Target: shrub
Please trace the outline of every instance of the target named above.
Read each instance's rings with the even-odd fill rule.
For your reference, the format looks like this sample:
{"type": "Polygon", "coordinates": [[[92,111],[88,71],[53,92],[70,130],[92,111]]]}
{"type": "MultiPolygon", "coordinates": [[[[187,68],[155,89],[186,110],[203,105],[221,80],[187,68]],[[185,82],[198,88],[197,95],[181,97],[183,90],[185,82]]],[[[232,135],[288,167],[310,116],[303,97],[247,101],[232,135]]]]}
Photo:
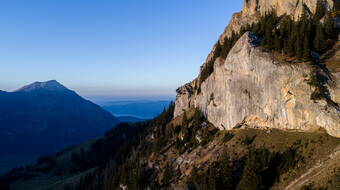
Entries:
{"type": "Polygon", "coordinates": [[[173,175],[172,167],[168,164],[167,164],[164,169],[162,177],[162,183],[165,184],[169,183],[173,175]]]}
{"type": "Polygon", "coordinates": [[[231,140],[234,136],[234,134],[228,132],[224,135],[223,140],[225,142],[227,142],[231,140]]]}
{"type": "Polygon", "coordinates": [[[257,135],[252,135],[254,136],[246,136],[242,141],[242,142],[244,145],[248,145],[253,144],[251,143],[255,140],[256,136],[257,135]]]}

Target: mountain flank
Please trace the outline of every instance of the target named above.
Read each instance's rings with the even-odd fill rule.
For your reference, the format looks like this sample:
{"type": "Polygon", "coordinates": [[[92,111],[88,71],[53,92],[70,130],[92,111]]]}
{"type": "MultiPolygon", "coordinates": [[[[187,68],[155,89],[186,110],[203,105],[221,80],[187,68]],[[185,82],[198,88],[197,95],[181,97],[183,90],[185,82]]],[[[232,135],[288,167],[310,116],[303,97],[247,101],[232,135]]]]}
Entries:
{"type": "MultiPolygon", "coordinates": [[[[118,120],[112,115],[93,103],[84,99],[74,92],[68,89],[54,80],[45,82],[36,82],[21,88],[13,92],[0,92],[0,142],[1,148],[0,153],[0,157],[5,157],[9,155],[15,155],[18,157],[31,156],[35,157],[54,153],[73,144],[77,144],[86,140],[103,134],[118,124],[118,120]]],[[[18,162],[16,166],[26,164],[18,162]]]]}
{"type": "Polygon", "coordinates": [[[244,125],[262,128],[266,127],[283,129],[308,130],[314,130],[321,127],[327,130],[329,134],[340,137],[340,109],[339,105],[340,99],[340,74],[337,69],[340,63],[336,58],[339,50],[337,47],[339,30],[337,23],[339,16],[339,1],[264,1],[249,0],[244,2],[244,8],[241,12],[241,21],[234,17],[202,66],[199,76],[191,82],[179,88],[176,101],[175,116],[181,115],[185,110],[196,107],[200,109],[211,123],[220,129],[231,129],[240,125],[244,125]],[[300,15],[300,20],[294,21],[296,14],[300,15]],[[239,31],[233,33],[229,38],[230,31],[239,31]],[[249,18],[252,22],[242,21],[249,18]],[[328,37],[327,30],[328,26],[330,28],[328,37]],[[238,29],[233,23],[238,23],[238,29]],[[299,9],[301,2],[303,9],[299,9]],[[320,37],[323,39],[321,44],[320,37]]]}
{"type": "Polygon", "coordinates": [[[166,189],[186,190],[195,189],[242,189],[246,190],[269,189],[318,189],[322,188],[335,189],[339,184],[339,151],[340,143],[339,139],[328,135],[325,131],[305,132],[284,131],[277,129],[262,130],[250,128],[244,128],[221,131],[207,121],[199,110],[195,109],[189,110],[180,116],[172,119],[173,105],[170,105],[169,109],[156,118],[147,122],[131,124],[121,124],[97,140],[63,151],[36,164],[22,169],[12,170],[6,177],[12,182],[11,188],[15,190],[27,189],[26,190],[40,189],[44,190],[87,189],[166,189]]]}
{"type": "Polygon", "coordinates": [[[234,16],[226,30],[220,37],[203,65],[197,78],[177,90],[176,102],[171,104],[157,117],[151,120],[137,123],[122,123],[92,142],[73,147],[49,157],[38,160],[37,164],[12,170],[1,178],[4,189],[25,190],[39,189],[44,190],[160,190],[337,190],[340,186],[340,146],[339,73],[340,63],[338,58],[339,52],[339,1],[323,0],[244,0],[244,10],[234,16]]]}

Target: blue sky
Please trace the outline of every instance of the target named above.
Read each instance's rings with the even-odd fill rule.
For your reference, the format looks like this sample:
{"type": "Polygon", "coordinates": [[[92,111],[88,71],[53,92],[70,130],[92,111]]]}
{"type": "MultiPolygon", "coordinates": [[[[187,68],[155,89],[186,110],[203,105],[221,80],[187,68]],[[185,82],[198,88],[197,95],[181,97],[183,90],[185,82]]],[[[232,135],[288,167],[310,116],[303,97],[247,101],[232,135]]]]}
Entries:
{"type": "Polygon", "coordinates": [[[10,91],[31,82],[55,79],[86,97],[113,96],[174,96],[176,88],[197,76],[201,65],[227,24],[233,12],[239,11],[242,6],[242,0],[232,1],[222,0],[62,0],[0,0],[0,67],[0,89],[10,91]]]}

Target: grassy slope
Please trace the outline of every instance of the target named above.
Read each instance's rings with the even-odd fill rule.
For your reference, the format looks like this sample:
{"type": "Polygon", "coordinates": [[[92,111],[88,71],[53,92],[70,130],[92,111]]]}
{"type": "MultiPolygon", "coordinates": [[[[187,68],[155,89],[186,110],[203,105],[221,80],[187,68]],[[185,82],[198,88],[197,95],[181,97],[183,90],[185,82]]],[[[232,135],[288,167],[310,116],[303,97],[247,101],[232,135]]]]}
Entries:
{"type": "MultiPolygon", "coordinates": [[[[229,131],[220,131],[214,135],[212,140],[207,144],[203,146],[200,145],[184,152],[180,151],[174,147],[173,143],[174,139],[169,140],[168,145],[163,147],[160,153],[151,153],[148,158],[149,165],[155,164],[159,166],[160,170],[155,180],[161,180],[162,176],[162,169],[167,165],[171,165],[178,168],[171,180],[171,189],[177,189],[185,186],[186,181],[189,179],[191,171],[194,166],[198,168],[203,172],[214,162],[219,160],[225,151],[227,152],[231,160],[238,160],[243,158],[250,150],[255,149],[264,148],[274,152],[283,152],[291,147],[296,147],[299,153],[304,159],[295,168],[280,176],[280,180],[274,185],[272,189],[282,189],[307,172],[309,168],[313,168],[318,162],[326,159],[336,148],[340,146],[340,139],[329,136],[321,130],[313,133],[303,132],[276,130],[278,129],[266,130],[248,129],[236,129],[229,131]],[[226,141],[224,138],[226,134],[234,134],[233,139],[226,141]],[[253,141],[249,144],[245,143],[245,139],[253,137],[253,141]],[[180,156],[184,162],[177,161],[180,156]]],[[[52,171],[46,174],[30,180],[17,182],[11,185],[14,190],[27,190],[62,189],[65,184],[71,184],[79,180],[85,172],[79,174],[63,176],[55,176],[52,171]]],[[[323,176],[322,178],[314,177],[308,177],[303,184],[293,184],[292,189],[298,189],[304,185],[308,184],[312,181],[315,185],[324,186],[334,186],[335,175],[337,174],[337,170],[340,169],[339,162],[334,160],[323,165],[319,170],[318,176],[323,176]],[[327,182],[319,179],[327,179],[327,182]]],[[[65,152],[57,157],[57,163],[61,165],[66,165],[70,164],[69,159],[72,152],[88,147],[92,142],[88,142],[73,148],[65,152]]],[[[178,116],[167,127],[173,127],[181,124],[182,118],[178,116]]],[[[192,116],[194,111],[187,112],[188,117],[192,116]]]]}
{"type": "MultiPolygon", "coordinates": [[[[180,176],[175,176],[172,180],[173,190],[186,185],[183,182],[187,181],[194,166],[203,171],[212,163],[220,159],[225,150],[232,160],[237,160],[241,159],[251,150],[265,148],[272,152],[283,152],[289,148],[296,147],[299,154],[303,157],[303,161],[296,167],[280,177],[280,181],[273,186],[273,189],[282,189],[295,179],[307,172],[309,168],[313,167],[320,161],[325,159],[334,152],[337,147],[340,147],[340,139],[328,135],[322,130],[311,133],[307,132],[286,131],[276,129],[268,130],[246,129],[235,129],[230,131],[222,131],[218,132],[210,143],[204,146],[199,146],[191,151],[186,152],[182,154],[174,147],[167,147],[161,151],[161,155],[151,155],[149,159],[149,163],[156,163],[160,165],[160,168],[164,168],[164,166],[170,164],[178,166],[181,174],[180,176]],[[231,132],[234,136],[230,141],[224,143],[224,135],[231,132]],[[254,137],[254,141],[250,145],[244,144],[244,140],[249,137],[254,137]],[[179,156],[180,158],[189,164],[177,164],[179,156]]],[[[339,168],[339,162],[335,161],[324,166],[325,172],[321,172],[320,175],[327,176],[324,178],[332,178],[337,172],[337,168],[339,168]],[[336,172],[327,172],[332,169],[336,172]]],[[[172,123],[174,127],[179,124],[182,118],[178,117],[172,123]]],[[[330,184],[322,183],[319,181],[311,180],[322,186],[332,185],[330,184]]],[[[294,188],[298,188],[306,184],[300,184],[300,186],[294,186],[294,188]]],[[[308,180],[305,182],[308,183],[312,181],[308,180]]],[[[160,174],[158,178],[162,178],[160,174]]],[[[193,112],[189,112],[189,115],[193,112]]]]}
{"type": "MultiPolygon", "coordinates": [[[[46,189],[51,190],[58,187],[63,186],[64,183],[71,183],[80,179],[81,176],[86,172],[78,174],[68,175],[60,175],[62,176],[55,175],[56,169],[55,169],[45,174],[41,175],[38,177],[33,179],[27,180],[21,180],[11,184],[11,190],[35,190],[46,189]]],[[[99,137],[85,142],[76,146],[73,146],[63,151],[58,155],[54,157],[56,161],[57,168],[66,168],[72,165],[71,160],[72,153],[77,152],[78,152],[82,149],[86,150],[85,151],[89,149],[92,143],[101,138],[102,137],[99,137]]]]}

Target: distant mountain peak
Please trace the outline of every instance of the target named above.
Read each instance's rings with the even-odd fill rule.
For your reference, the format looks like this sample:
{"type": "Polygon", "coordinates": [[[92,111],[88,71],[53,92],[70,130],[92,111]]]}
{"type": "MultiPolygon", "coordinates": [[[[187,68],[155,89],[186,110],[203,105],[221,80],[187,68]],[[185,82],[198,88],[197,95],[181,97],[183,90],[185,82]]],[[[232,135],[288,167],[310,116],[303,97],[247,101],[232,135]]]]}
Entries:
{"type": "Polygon", "coordinates": [[[31,84],[25,86],[17,90],[14,91],[16,92],[30,92],[38,90],[56,91],[67,91],[68,89],[57,81],[55,80],[48,80],[50,81],[40,82],[35,82],[31,84]]]}

